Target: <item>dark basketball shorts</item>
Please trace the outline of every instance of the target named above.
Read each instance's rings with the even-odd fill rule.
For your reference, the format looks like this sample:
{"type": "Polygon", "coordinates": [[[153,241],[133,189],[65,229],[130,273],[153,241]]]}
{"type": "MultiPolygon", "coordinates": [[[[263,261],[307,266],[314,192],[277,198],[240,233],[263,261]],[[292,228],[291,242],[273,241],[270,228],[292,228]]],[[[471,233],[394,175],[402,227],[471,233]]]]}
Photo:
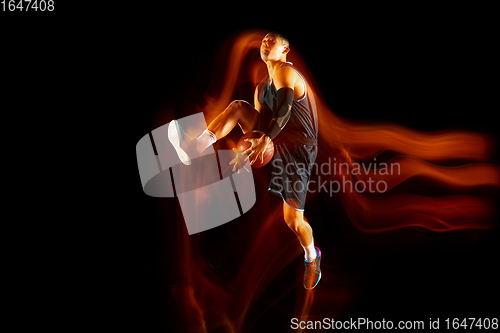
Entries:
{"type": "Polygon", "coordinates": [[[271,162],[273,166],[272,176],[268,190],[270,192],[280,196],[287,205],[298,211],[304,211],[305,204],[308,190],[308,186],[311,175],[312,168],[317,156],[317,144],[312,144],[290,143],[284,142],[282,143],[275,143],[274,148],[275,149],[273,159],[271,162]]]}

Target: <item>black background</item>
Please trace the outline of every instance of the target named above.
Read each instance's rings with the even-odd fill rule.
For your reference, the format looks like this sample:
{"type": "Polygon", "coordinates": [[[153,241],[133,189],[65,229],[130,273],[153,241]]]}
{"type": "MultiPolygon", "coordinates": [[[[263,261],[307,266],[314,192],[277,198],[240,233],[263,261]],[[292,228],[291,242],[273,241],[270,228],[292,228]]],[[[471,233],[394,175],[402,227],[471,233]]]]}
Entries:
{"type": "MultiPolygon", "coordinates": [[[[297,50],[306,61],[331,109],[343,118],[355,119],[390,120],[418,130],[463,129],[496,135],[496,125],[493,96],[493,47],[490,21],[480,13],[435,9],[391,11],[386,12],[382,9],[369,13],[362,11],[336,12],[321,18],[314,15],[319,8],[303,14],[290,10],[274,20],[269,8],[269,20],[249,20],[241,10],[214,20],[187,19],[186,25],[170,24],[142,31],[127,42],[131,48],[141,49],[132,67],[141,82],[131,86],[129,93],[138,99],[137,111],[132,112],[138,125],[134,128],[136,140],[159,124],[152,125],[158,111],[168,109],[180,117],[178,110],[192,99],[205,91],[221,44],[226,40],[247,29],[277,30],[289,36],[293,51],[297,50]]],[[[345,317],[396,320],[425,320],[441,318],[441,329],[447,317],[490,317],[498,313],[498,274],[495,268],[498,239],[498,230],[441,233],[419,230],[403,230],[374,235],[360,234],[351,225],[337,202],[339,223],[314,234],[324,243],[332,244],[329,260],[339,260],[356,279],[359,297],[344,313],[345,317]]],[[[134,283],[135,294],[141,301],[141,307],[131,307],[131,315],[151,328],[182,327],[164,281],[169,280],[169,250],[162,235],[170,232],[163,219],[151,213],[138,228],[141,248],[135,263],[142,272],[134,283]]],[[[286,316],[286,304],[294,304],[294,295],[289,295],[263,315],[254,328],[254,332],[287,331],[293,308],[286,316]]],[[[140,190],[137,178],[137,200],[153,210],[158,200],[146,197],[140,190]]],[[[313,212],[309,220],[321,219],[321,212],[313,212]]],[[[492,159],[498,161],[493,153],[492,159]]]]}
{"type": "MultiPolygon", "coordinates": [[[[153,332],[185,332],[167,284],[176,261],[171,260],[172,227],[158,211],[159,206],[176,209],[174,200],[149,198],[142,191],[134,152],[137,141],[154,128],[162,111],[169,110],[177,117],[182,117],[181,109],[206,90],[221,43],[247,29],[275,30],[284,33],[309,66],[330,108],[340,116],[351,119],[390,120],[417,130],[464,129],[490,134],[498,141],[496,113],[498,109],[494,94],[494,33],[488,8],[404,8],[400,7],[339,9],[306,3],[301,9],[289,4],[247,3],[229,7],[184,8],[168,4],[161,6],[126,2],[105,8],[64,7],[57,1],[57,11],[50,16],[10,14],[9,20],[3,20],[6,33],[4,63],[12,75],[4,81],[9,88],[31,87],[37,109],[22,107],[28,102],[25,95],[12,94],[17,103],[10,113],[20,116],[19,124],[43,122],[45,136],[53,128],[64,134],[65,142],[53,153],[84,166],[75,181],[73,175],[49,193],[60,202],[61,224],[51,230],[50,254],[55,255],[57,270],[45,269],[43,275],[56,275],[54,287],[63,294],[57,308],[71,311],[70,327],[80,327],[85,324],[114,331],[153,332]],[[83,196],[68,198],[69,189],[77,182],[82,188],[83,196]],[[22,67],[22,60],[31,65],[22,67]]],[[[350,223],[338,202],[338,222],[322,230],[321,242],[330,244],[328,261],[337,256],[343,268],[356,278],[357,302],[346,309],[343,316],[393,320],[403,319],[414,320],[498,316],[499,278],[497,269],[498,230],[440,233],[421,230],[404,230],[374,235],[359,234],[350,223]]],[[[287,315],[287,302],[295,302],[292,293],[265,313],[255,325],[254,332],[288,331],[291,313],[287,315]]],[[[309,220],[320,219],[322,212],[318,210],[309,220]]],[[[59,321],[61,316],[51,315],[44,319],[59,321]]],[[[491,162],[499,163],[496,149],[491,162]]]]}

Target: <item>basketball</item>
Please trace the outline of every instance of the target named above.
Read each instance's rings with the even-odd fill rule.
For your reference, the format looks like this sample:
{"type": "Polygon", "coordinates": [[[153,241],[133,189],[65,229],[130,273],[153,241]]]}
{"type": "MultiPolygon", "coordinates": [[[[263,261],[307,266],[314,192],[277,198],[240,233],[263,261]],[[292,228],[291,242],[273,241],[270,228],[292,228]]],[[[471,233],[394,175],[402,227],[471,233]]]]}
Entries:
{"type": "MultiPolygon", "coordinates": [[[[236,148],[240,151],[244,151],[251,147],[251,143],[243,140],[247,138],[260,138],[264,133],[260,131],[251,131],[243,135],[239,140],[236,148]]],[[[274,154],[274,146],[273,141],[270,141],[264,153],[264,159],[262,164],[259,157],[252,166],[252,168],[259,168],[265,165],[270,162],[274,154]]]]}

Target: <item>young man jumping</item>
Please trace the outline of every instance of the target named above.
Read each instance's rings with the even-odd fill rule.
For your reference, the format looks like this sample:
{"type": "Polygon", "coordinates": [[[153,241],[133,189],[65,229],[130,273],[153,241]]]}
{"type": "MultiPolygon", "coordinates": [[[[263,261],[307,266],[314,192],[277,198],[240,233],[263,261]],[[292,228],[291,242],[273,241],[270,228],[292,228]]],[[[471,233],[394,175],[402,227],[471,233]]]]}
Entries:
{"type": "MultiPolygon", "coordinates": [[[[183,164],[190,165],[192,157],[197,155],[218,140],[226,136],[238,124],[244,133],[257,129],[265,133],[261,138],[246,139],[252,146],[245,152],[252,165],[258,158],[262,161],[266,147],[273,139],[274,147],[273,175],[268,191],[283,198],[283,210],[285,222],[296,235],[305,252],[304,288],[313,289],[318,283],[321,277],[320,263],[321,259],[321,250],[314,245],[312,228],[304,217],[304,208],[311,169],[317,155],[317,143],[318,133],[317,112],[311,96],[308,92],[305,80],[290,62],[286,62],[286,57],[290,49],[288,40],[278,33],[268,33],[262,41],[260,49],[261,58],[267,64],[268,76],[256,88],[254,98],[254,106],[243,100],[234,101],[218,116],[210,123],[207,129],[196,138],[189,137],[180,127],[177,121],[173,120],[169,126],[169,139],[174,146],[183,164]]],[[[232,162],[234,171],[238,164],[238,156],[232,162]]]]}

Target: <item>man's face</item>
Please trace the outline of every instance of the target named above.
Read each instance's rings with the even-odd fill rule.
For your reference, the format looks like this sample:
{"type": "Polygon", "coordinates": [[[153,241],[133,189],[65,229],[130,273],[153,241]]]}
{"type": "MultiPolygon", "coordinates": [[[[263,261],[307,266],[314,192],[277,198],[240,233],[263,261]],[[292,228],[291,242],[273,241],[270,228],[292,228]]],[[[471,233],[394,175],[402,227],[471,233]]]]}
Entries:
{"type": "Polygon", "coordinates": [[[281,39],[277,36],[271,34],[267,34],[264,38],[261,43],[260,52],[261,57],[264,62],[271,61],[276,61],[280,60],[281,56],[288,52],[288,47],[283,45],[281,39]]]}

